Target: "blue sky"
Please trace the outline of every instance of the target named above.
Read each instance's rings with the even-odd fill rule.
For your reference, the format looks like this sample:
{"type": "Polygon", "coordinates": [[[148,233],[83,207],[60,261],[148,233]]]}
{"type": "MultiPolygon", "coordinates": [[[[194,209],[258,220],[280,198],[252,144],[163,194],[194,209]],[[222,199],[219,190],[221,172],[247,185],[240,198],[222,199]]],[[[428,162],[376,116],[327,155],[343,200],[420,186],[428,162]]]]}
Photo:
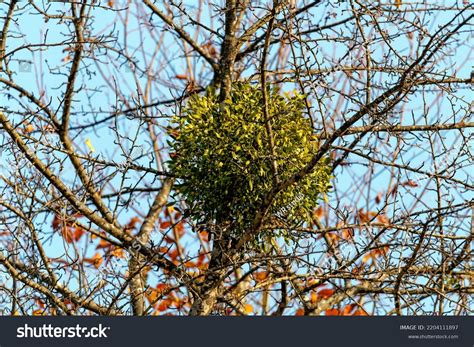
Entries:
{"type": "MultiPolygon", "coordinates": [[[[150,89],[149,101],[165,100],[177,95],[174,86],[184,87],[184,82],[174,77],[185,72],[186,61],[181,55],[181,45],[169,33],[161,37],[159,31],[152,34],[142,29],[142,25],[131,15],[129,19],[128,34],[126,41],[119,14],[108,9],[94,9],[94,22],[88,26],[91,36],[106,35],[113,30],[116,34],[117,42],[110,42],[111,46],[120,47],[132,57],[139,68],[153,59],[158,43],[166,53],[166,59],[160,59],[148,73],[156,75],[161,84],[156,83],[150,89]]],[[[117,100],[114,91],[107,82],[115,81],[123,97],[133,104],[139,94],[134,72],[136,66],[131,67],[121,55],[111,52],[104,56],[97,56],[101,63],[97,65],[88,56],[83,62],[90,65],[89,74],[82,72],[77,84],[87,87],[74,97],[74,111],[93,109],[96,113],[88,112],[84,115],[73,117],[72,126],[89,122],[96,116],[100,118],[115,110],[127,107],[123,101],[117,100]]],[[[43,90],[52,110],[61,108],[61,95],[70,64],[64,45],[57,45],[41,51],[18,50],[10,63],[16,82],[37,95],[43,90]]],[[[99,131],[76,134],[75,141],[77,150],[86,156],[90,150],[85,141],[89,139],[95,150],[91,155],[100,158],[111,158],[120,164],[132,150],[132,156],[140,156],[147,153],[151,145],[147,139],[138,132],[139,123],[131,120],[117,124],[123,137],[119,138],[107,127],[115,125],[112,121],[101,127],[99,131]]],[[[369,209],[378,208],[371,197],[389,189],[389,171],[379,166],[367,169],[366,162],[356,157],[349,157],[354,165],[340,168],[335,172],[334,183],[340,191],[348,191],[347,196],[342,199],[350,207],[369,209]],[[371,191],[361,191],[357,182],[361,185],[368,177],[373,178],[371,191]],[[362,201],[358,206],[354,206],[354,201],[362,201]]],[[[409,97],[402,110],[397,110],[390,121],[398,124],[410,124],[424,122],[422,115],[427,113],[429,122],[441,122],[451,118],[453,113],[459,112],[459,119],[464,116],[461,109],[473,102],[472,88],[459,87],[454,93],[457,98],[454,111],[448,97],[440,98],[434,93],[425,93],[425,105],[416,94],[409,97]],[[430,105],[441,113],[425,108],[430,105]]],[[[68,40],[71,27],[53,20],[45,22],[42,16],[32,14],[26,10],[12,27],[13,31],[20,31],[25,36],[9,40],[7,52],[27,44],[41,44],[47,32],[46,43],[55,44],[68,40]]],[[[469,77],[474,64],[473,45],[473,33],[465,32],[458,38],[463,42],[443,64],[462,78],[469,77]]],[[[411,158],[411,165],[431,171],[431,154],[426,142],[407,137],[407,141],[412,143],[412,148],[404,154],[403,158],[411,158]]],[[[313,57],[325,58],[328,68],[330,59],[337,60],[347,54],[344,45],[332,42],[322,42],[313,57]]],[[[440,133],[445,139],[446,148],[436,148],[437,153],[456,153],[457,145],[461,140],[455,131],[445,131],[440,133]]],[[[119,220],[125,224],[138,210],[145,211],[151,200],[144,198],[133,202],[133,208],[120,211],[119,220]]],[[[332,10],[330,6],[313,8],[314,23],[324,22],[330,10],[342,18],[348,15],[347,10],[332,10]]],[[[414,54],[414,42],[405,36],[400,36],[394,42],[400,55],[409,56],[414,54]]],[[[436,19],[429,19],[430,26],[425,29],[432,32],[455,16],[455,10],[436,13],[436,19]]],[[[48,244],[47,249],[51,257],[63,255],[65,246],[57,233],[48,244]]],[[[404,188],[406,202],[399,204],[410,206],[425,183],[432,186],[433,180],[421,179],[419,189],[404,188]]],[[[452,195],[453,203],[474,199],[474,192],[450,191],[448,186],[447,193],[452,195]]],[[[165,106],[147,110],[149,116],[171,115],[177,110],[173,107],[165,106]]],[[[395,137],[387,138],[380,151],[385,156],[396,148],[397,142],[395,137]]],[[[386,47],[374,41],[371,45],[373,59],[383,59],[382,53],[386,47]]],[[[337,92],[327,99],[325,112],[329,115],[333,112],[337,101],[337,92]]],[[[455,178],[466,180],[473,168],[469,162],[464,169],[457,172],[455,178]]],[[[0,101],[9,108],[18,108],[18,101],[8,100],[3,92],[0,101]]],[[[436,200],[434,191],[428,191],[423,199],[432,207],[436,200]]],[[[125,178],[118,176],[112,182],[119,184],[122,179],[131,184],[137,180],[136,176],[125,178]]],[[[376,74],[374,81],[385,84],[392,76],[376,74]]],[[[346,102],[344,111],[351,115],[359,106],[346,102]]],[[[66,182],[71,180],[70,169],[66,165],[61,175],[66,182]]],[[[153,159],[148,154],[137,161],[147,167],[153,159]]],[[[194,65],[194,73],[198,77],[205,69],[200,62],[194,65]]],[[[60,3],[53,3],[49,12],[60,11],[66,6],[60,3]]],[[[385,23],[388,34],[396,33],[396,25],[385,23]]],[[[401,182],[420,178],[410,174],[399,178],[401,182]]],[[[374,142],[384,143],[371,135],[365,140],[369,144],[374,142]]],[[[150,174],[145,180],[150,185],[157,185],[150,174]]],[[[142,87],[147,79],[142,76],[138,81],[142,87]]],[[[400,211],[388,211],[394,219],[400,211]]],[[[254,71],[251,67],[244,75],[251,75],[254,71]]],[[[417,205],[414,209],[424,209],[428,206],[417,205]]],[[[203,44],[207,38],[201,35],[199,39],[203,44]]],[[[0,166],[0,174],[9,170],[0,166]]],[[[448,5],[459,1],[442,1],[448,5]]],[[[334,87],[344,89],[342,82],[334,87]]],[[[328,34],[337,37],[340,33],[332,32],[328,34]]],[[[375,28],[366,27],[368,34],[375,28]]],[[[218,29],[219,23],[214,21],[213,25],[218,29]]],[[[346,57],[346,65],[352,62],[346,57]]],[[[89,256],[95,250],[89,249],[89,256]]],[[[445,162],[441,161],[438,165],[443,166],[445,162]]],[[[352,60],[357,60],[357,52],[352,60]]],[[[162,146],[166,137],[162,136],[162,146]]],[[[295,88],[288,84],[287,89],[295,88]]],[[[203,18],[210,14],[206,11],[203,18]]],[[[335,197],[330,195],[330,202],[335,197]]]]}

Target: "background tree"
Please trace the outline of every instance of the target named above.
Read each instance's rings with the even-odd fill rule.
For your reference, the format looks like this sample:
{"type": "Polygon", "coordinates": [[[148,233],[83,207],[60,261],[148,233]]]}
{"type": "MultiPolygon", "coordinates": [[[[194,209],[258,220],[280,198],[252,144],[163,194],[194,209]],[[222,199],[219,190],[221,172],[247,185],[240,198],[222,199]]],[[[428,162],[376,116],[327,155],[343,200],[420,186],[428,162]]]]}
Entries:
{"type": "MultiPolygon", "coordinates": [[[[316,315],[473,314],[471,246],[473,233],[472,84],[474,4],[470,1],[394,2],[301,0],[297,1],[202,0],[198,1],[130,1],[22,2],[13,0],[0,2],[0,151],[0,308],[3,314],[90,314],[113,315],[131,314],[316,315]],[[197,218],[179,187],[190,178],[172,166],[178,139],[185,140],[173,120],[192,116],[190,98],[201,98],[214,89],[216,129],[224,129],[225,116],[236,104],[240,84],[258,91],[242,112],[257,111],[265,152],[256,154],[271,175],[268,185],[254,193],[250,210],[231,204],[232,218],[248,221],[238,234],[226,218],[197,218]],[[299,109],[314,146],[290,169],[282,159],[278,138],[283,116],[274,111],[276,96],[301,95],[299,109]],[[293,188],[310,179],[324,165],[329,165],[332,189],[309,202],[298,198],[293,188]],[[296,224],[281,211],[311,209],[305,221],[296,224]],[[273,206],[282,194],[289,197],[279,210],[273,206]],[[260,247],[250,247],[257,239],[260,247]]],[[[215,196],[197,198],[228,202],[217,190],[215,196]]],[[[227,137],[218,142],[210,133],[209,144],[227,143],[227,137]]],[[[221,172],[229,172],[232,151],[221,172]]],[[[232,123],[225,130],[232,136],[232,123]]]]}

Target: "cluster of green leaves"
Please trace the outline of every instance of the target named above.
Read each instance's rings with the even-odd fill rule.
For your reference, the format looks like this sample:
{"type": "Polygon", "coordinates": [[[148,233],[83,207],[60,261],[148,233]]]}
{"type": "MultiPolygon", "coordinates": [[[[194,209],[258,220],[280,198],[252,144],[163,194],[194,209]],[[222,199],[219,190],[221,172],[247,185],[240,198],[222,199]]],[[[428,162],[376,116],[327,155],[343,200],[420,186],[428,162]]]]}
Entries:
{"type": "MultiPolygon", "coordinates": [[[[263,198],[273,187],[272,157],[262,104],[262,92],[260,86],[253,86],[247,83],[237,83],[233,87],[230,97],[221,111],[217,93],[213,90],[208,90],[205,95],[196,95],[190,98],[182,110],[181,115],[174,117],[170,132],[174,140],[170,144],[174,153],[170,163],[170,168],[175,175],[182,178],[177,182],[176,188],[188,204],[190,217],[199,222],[230,223],[233,235],[237,237],[248,228],[256,211],[261,204],[263,198]]],[[[275,145],[274,151],[280,180],[288,179],[308,163],[319,147],[309,120],[304,115],[304,96],[299,94],[280,94],[277,90],[268,88],[268,112],[275,145]]],[[[330,170],[329,159],[325,158],[317,165],[312,173],[286,190],[279,193],[271,206],[270,213],[290,224],[309,221],[318,201],[330,188],[330,170]]]]}

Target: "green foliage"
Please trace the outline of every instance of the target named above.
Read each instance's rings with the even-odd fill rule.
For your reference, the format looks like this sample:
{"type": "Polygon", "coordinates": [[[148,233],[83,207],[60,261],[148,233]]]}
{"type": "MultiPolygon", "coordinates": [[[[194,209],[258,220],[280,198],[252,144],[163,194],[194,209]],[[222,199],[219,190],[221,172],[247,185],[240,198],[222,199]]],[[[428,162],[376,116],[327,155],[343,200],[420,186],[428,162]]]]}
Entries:
{"type": "MultiPolygon", "coordinates": [[[[247,84],[239,83],[234,85],[231,95],[225,106],[225,111],[221,113],[217,94],[212,89],[202,96],[197,95],[189,99],[180,116],[174,117],[171,134],[174,139],[171,144],[174,154],[169,167],[177,177],[182,177],[175,188],[184,198],[189,207],[189,214],[196,221],[204,222],[231,223],[233,235],[237,237],[249,227],[255,212],[259,207],[264,196],[272,189],[273,177],[271,165],[272,156],[263,113],[261,88],[247,84]]],[[[268,105],[275,146],[275,151],[280,180],[286,180],[306,165],[319,147],[308,119],[303,116],[304,98],[301,94],[281,96],[276,90],[268,89],[268,105]]],[[[322,195],[330,189],[330,177],[329,160],[325,157],[310,175],[288,189],[278,194],[271,207],[270,214],[284,220],[289,224],[308,222],[312,213],[322,195]]]]}

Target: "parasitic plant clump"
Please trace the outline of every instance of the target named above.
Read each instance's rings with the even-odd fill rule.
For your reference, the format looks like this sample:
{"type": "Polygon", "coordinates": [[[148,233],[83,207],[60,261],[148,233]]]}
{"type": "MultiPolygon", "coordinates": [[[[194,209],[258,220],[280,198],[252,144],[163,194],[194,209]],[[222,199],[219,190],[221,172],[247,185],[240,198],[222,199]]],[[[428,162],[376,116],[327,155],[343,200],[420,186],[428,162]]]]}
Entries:
{"type": "MultiPolygon", "coordinates": [[[[268,88],[268,117],[275,147],[271,149],[262,103],[262,92],[260,87],[244,83],[236,83],[222,111],[217,92],[209,90],[203,95],[192,96],[183,108],[181,114],[173,118],[170,132],[173,139],[170,143],[173,152],[169,167],[178,178],[176,189],[188,206],[187,216],[198,222],[230,225],[230,234],[236,238],[247,231],[264,198],[271,190],[274,185],[274,172],[272,161],[276,163],[279,181],[283,181],[291,177],[306,165],[318,149],[318,143],[310,122],[304,115],[305,97],[300,94],[291,95],[287,93],[282,95],[275,89],[268,88]]],[[[314,210],[325,193],[330,190],[331,167],[329,158],[323,158],[316,166],[312,172],[285,190],[278,193],[273,201],[268,214],[267,223],[277,218],[288,225],[300,224],[310,222],[314,210]]],[[[280,236],[291,237],[287,232],[279,230],[280,236]]]]}

